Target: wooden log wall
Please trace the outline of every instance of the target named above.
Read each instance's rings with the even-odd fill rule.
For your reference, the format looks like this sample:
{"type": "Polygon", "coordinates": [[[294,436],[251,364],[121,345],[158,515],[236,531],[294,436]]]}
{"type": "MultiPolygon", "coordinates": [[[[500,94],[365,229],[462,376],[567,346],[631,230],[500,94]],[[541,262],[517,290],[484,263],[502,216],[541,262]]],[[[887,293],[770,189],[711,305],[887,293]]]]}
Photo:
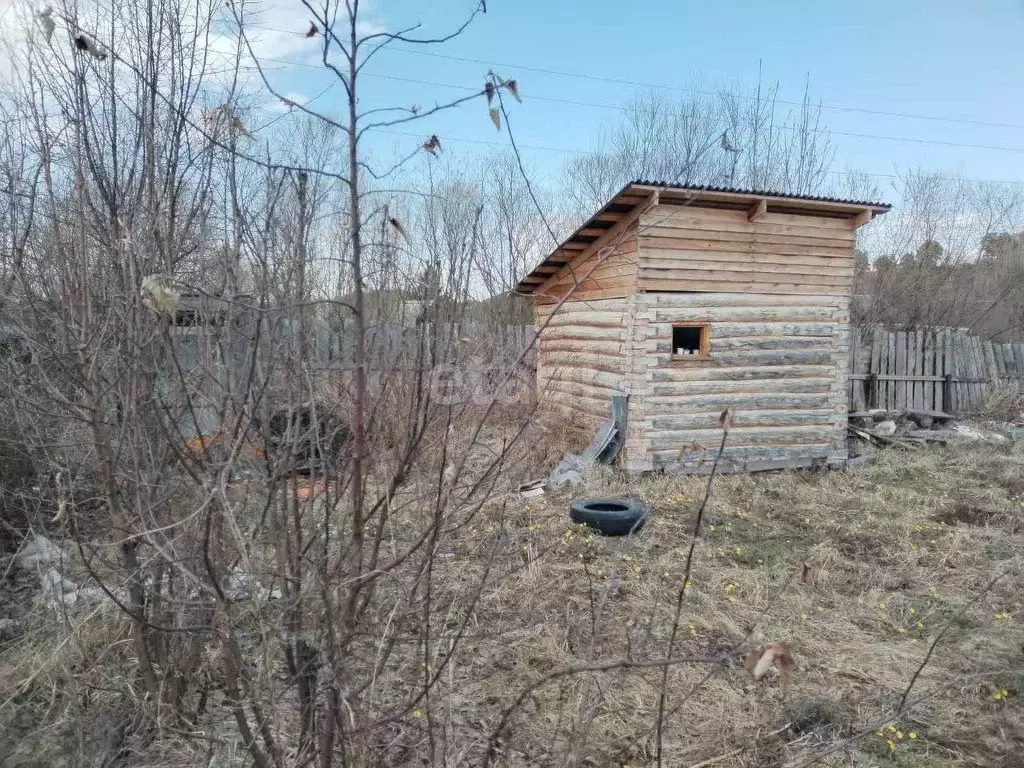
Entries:
{"type": "Polygon", "coordinates": [[[593,426],[611,417],[611,395],[626,391],[628,319],[630,301],[626,299],[599,299],[591,301],[566,301],[557,309],[552,305],[538,305],[536,310],[537,326],[539,330],[539,350],[537,360],[538,395],[545,408],[555,408],[573,422],[593,426]]]}
{"type": "Polygon", "coordinates": [[[854,329],[848,392],[851,410],[862,411],[870,408],[931,410],[959,413],[978,408],[997,387],[1024,389],[1024,342],[995,342],[985,341],[963,329],[945,328],[891,330],[879,328],[854,329]]]}
{"type": "Polygon", "coordinates": [[[665,469],[697,472],[715,456],[721,433],[716,422],[723,408],[734,408],[736,415],[723,457],[734,470],[793,466],[846,458],[847,380],[849,349],[849,299],[845,296],[678,292],[636,294],[631,371],[630,428],[626,443],[627,467],[636,470],[665,469]],[[707,360],[685,360],[671,355],[672,323],[710,322],[711,353],[707,360]]]}
{"type": "Polygon", "coordinates": [[[612,253],[599,255],[600,232],[592,244],[580,244],[567,269],[550,264],[551,275],[535,294],[540,341],[537,384],[541,402],[592,425],[609,418],[611,396],[619,391],[631,396],[625,458],[628,469],[700,471],[713,459],[720,435],[716,421],[723,408],[733,407],[737,414],[724,455],[723,471],[795,466],[846,459],[847,380],[850,370],[849,303],[852,286],[854,233],[860,219],[768,212],[763,204],[752,210],[656,205],[641,212],[612,253]],[[689,361],[672,354],[672,324],[710,323],[710,355],[689,361]],[[570,299],[555,310],[554,303],[567,295],[570,299]]]}

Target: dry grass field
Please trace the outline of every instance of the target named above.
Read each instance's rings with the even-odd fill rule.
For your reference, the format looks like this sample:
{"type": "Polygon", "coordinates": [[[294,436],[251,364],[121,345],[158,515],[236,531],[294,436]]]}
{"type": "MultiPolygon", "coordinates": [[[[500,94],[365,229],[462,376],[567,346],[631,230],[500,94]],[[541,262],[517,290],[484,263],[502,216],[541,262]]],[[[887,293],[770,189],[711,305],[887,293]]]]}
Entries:
{"type": "MultiPolygon", "coordinates": [[[[717,479],[683,610],[679,654],[697,661],[672,667],[665,744],[667,766],[796,766],[818,757],[823,765],[994,766],[1024,765],[1024,715],[1017,695],[1024,693],[1024,602],[1020,579],[1024,555],[1024,452],[972,445],[948,449],[883,453],[875,466],[853,472],[791,472],[717,479]],[[770,643],[787,644],[797,662],[794,682],[787,691],[776,677],[753,683],[738,660],[745,651],[770,643]],[[942,631],[946,631],[907,699],[914,708],[889,721],[912,675],[942,631]],[[817,583],[802,583],[803,562],[810,564],[817,583]],[[978,597],[998,574],[1003,578],[978,597]]],[[[663,656],[703,478],[658,477],[632,480],[610,472],[590,477],[586,495],[629,495],[643,499],[652,511],[648,525],[634,540],[603,538],[567,522],[568,493],[523,503],[479,522],[481,539],[500,524],[523,566],[483,600],[477,621],[488,637],[476,644],[473,664],[454,670],[454,688],[490,718],[529,682],[574,666],[663,656]]],[[[511,765],[652,765],[652,740],[661,670],[629,668],[581,674],[552,680],[529,695],[526,705],[512,716],[504,755],[511,765]]]]}
{"type": "MultiPolygon", "coordinates": [[[[698,545],[668,683],[664,741],[666,767],[899,766],[904,768],[1024,765],[1024,620],[1021,575],[1024,558],[1024,450],[980,445],[882,454],[874,466],[851,472],[793,472],[717,478],[698,545]],[[794,682],[786,687],[775,672],[754,682],[741,661],[748,650],[783,642],[795,658],[794,682]],[[904,712],[894,715],[910,680],[940,633],[941,638],[909,695],[904,712]]],[[[629,495],[644,500],[652,512],[647,526],[632,539],[603,538],[568,522],[567,506],[579,492],[551,494],[529,502],[507,493],[440,539],[433,562],[433,599],[452,614],[435,616],[436,636],[430,649],[410,648],[375,679],[382,698],[405,696],[425,671],[442,670],[430,694],[390,727],[388,766],[426,765],[442,740],[445,765],[483,765],[490,741],[494,766],[652,766],[661,669],[704,477],[630,477],[602,469],[587,477],[585,496],[629,495]],[[459,609],[477,600],[452,654],[459,609]]],[[[58,631],[61,620],[42,610],[0,648],[0,730],[9,729],[3,765],[73,764],[58,760],[62,719],[100,716],[61,703],[60,691],[72,674],[89,681],[96,708],[132,669],[121,624],[105,610],[76,615],[74,635],[58,631]]],[[[218,740],[192,742],[173,728],[153,736],[126,765],[205,765],[216,747],[216,765],[246,764],[230,720],[203,723],[218,740]]],[[[253,624],[272,628],[251,638],[254,666],[274,688],[274,609],[253,606],[253,624]]],[[[395,546],[416,526],[414,505],[392,519],[395,546]]],[[[288,696],[277,698],[273,727],[289,729],[288,696]]],[[[397,595],[409,588],[397,573],[391,585],[397,595]]],[[[396,615],[381,610],[382,634],[396,615]]]]}

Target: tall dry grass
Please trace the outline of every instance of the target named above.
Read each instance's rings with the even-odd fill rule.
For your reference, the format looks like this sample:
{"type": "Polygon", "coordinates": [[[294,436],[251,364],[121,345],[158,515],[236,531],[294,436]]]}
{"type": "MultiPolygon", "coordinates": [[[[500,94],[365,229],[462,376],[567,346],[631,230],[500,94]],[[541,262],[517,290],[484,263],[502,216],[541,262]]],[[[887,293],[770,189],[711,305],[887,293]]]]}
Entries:
{"type": "MultiPolygon", "coordinates": [[[[840,746],[825,765],[1012,765],[1024,744],[1019,695],[1023,690],[1020,580],[1024,546],[1024,452],[966,445],[949,449],[881,454],[878,464],[859,472],[792,472],[717,479],[683,612],[680,662],[670,667],[665,736],[666,765],[794,766],[840,746]],[[743,653],[768,643],[785,643],[796,658],[795,683],[787,690],[775,676],[754,684],[742,667],[743,653]],[[909,698],[915,708],[887,723],[932,641],[950,624],[909,698]],[[800,582],[804,561],[821,570],[818,583],[800,582]],[[995,574],[1006,576],[979,600],[976,595],[995,574]]],[[[543,433],[538,430],[491,488],[489,501],[475,514],[451,512],[460,525],[443,529],[434,546],[431,601],[449,609],[433,617],[430,646],[381,630],[353,644],[354,664],[373,662],[381,636],[395,643],[390,662],[373,678],[374,703],[382,711],[401,711],[426,674],[438,674],[431,691],[387,725],[388,739],[368,746],[366,757],[388,765],[471,765],[484,763],[491,742],[493,765],[653,765],[653,736],[663,654],[695,510],[704,491],[704,478],[626,476],[608,468],[593,468],[584,487],[525,502],[515,494],[515,482],[536,473],[535,455],[543,433]],[[605,539],[568,522],[567,503],[577,495],[633,495],[650,506],[651,519],[633,539],[605,539]],[[458,611],[472,604],[467,623],[458,611]]],[[[114,739],[111,728],[130,721],[121,692],[133,673],[124,618],[100,606],[57,614],[41,599],[19,614],[19,634],[0,645],[0,712],[8,765],[76,765],[114,739]]],[[[247,760],[223,708],[210,706],[197,724],[166,723],[130,738],[119,759],[123,765],[194,765],[199,760],[241,766],[247,760]]],[[[252,685],[274,697],[275,733],[294,729],[295,710],[277,656],[275,603],[257,600],[238,603],[235,616],[252,685]]],[[[388,574],[367,624],[385,628],[418,615],[416,562],[388,574]]],[[[415,476],[394,499],[385,545],[400,553],[423,529],[415,476]]],[[[194,675],[208,678],[210,703],[222,696],[216,644],[198,662],[194,675]]],[[[474,449],[486,455],[510,438],[497,427],[474,449]]],[[[274,569],[252,549],[253,570],[274,569]]],[[[482,459],[469,462],[465,482],[471,482],[482,459]]],[[[68,572],[82,579],[75,557],[68,572]]]]}

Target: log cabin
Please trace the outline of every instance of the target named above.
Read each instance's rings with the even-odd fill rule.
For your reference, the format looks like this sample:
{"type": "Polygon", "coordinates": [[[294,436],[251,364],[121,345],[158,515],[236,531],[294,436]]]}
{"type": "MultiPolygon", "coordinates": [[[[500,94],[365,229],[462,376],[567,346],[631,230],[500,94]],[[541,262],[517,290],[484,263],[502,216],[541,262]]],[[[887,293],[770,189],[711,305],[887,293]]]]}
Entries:
{"type": "Polygon", "coordinates": [[[641,181],[629,183],[520,282],[516,292],[532,297],[539,336],[538,391],[543,412],[593,427],[610,417],[612,394],[628,396],[628,423],[621,460],[629,471],[706,472],[720,447],[719,413],[728,406],[735,412],[718,471],[748,471],[827,464],[843,466],[847,459],[847,380],[850,350],[849,312],[852,290],[856,229],[889,210],[885,204],[727,188],[694,187],[641,181]]]}

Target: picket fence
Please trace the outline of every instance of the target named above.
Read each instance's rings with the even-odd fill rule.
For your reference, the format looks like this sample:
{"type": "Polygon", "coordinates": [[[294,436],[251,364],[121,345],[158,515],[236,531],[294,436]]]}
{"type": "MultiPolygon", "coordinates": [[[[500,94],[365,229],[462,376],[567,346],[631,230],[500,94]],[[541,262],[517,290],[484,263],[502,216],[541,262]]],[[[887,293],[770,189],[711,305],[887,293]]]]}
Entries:
{"type": "Polygon", "coordinates": [[[942,328],[894,330],[873,327],[852,329],[849,392],[851,409],[858,412],[871,408],[928,410],[961,413],[977,407],[998,387],[1024,388],[1024,342],[997,342],[985,341],[964,329],[942,328]]]}

